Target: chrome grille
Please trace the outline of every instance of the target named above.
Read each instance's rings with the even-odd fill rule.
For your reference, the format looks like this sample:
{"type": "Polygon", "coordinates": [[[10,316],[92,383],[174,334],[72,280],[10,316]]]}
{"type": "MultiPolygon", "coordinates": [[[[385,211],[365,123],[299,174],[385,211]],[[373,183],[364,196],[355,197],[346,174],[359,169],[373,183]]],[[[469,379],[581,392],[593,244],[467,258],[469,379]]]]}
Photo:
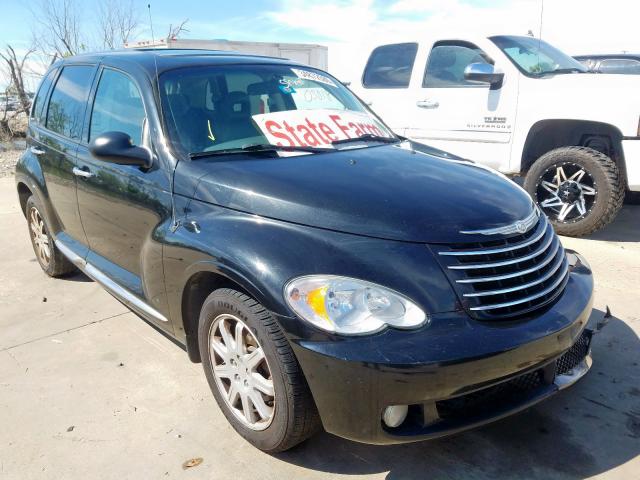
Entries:
{"type": "Polygon", "coordinates": [[[548,305],[555,300],[565,287],[568,277],[568,264],[564,250],[552,227],[543,214],[535,227],[523,234],[513,235],[502,240],[451,245],[446,247],[435,247],[443,265],[454,285],[464,308],[475,318],[486,320],[508,319],[525,316],[548,305]]]}

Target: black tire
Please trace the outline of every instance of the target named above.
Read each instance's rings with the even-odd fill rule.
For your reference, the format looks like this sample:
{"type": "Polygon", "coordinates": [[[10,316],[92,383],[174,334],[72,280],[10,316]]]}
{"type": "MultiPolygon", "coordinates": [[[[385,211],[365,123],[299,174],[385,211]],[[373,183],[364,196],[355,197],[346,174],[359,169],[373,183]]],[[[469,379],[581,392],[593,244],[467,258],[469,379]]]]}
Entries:
{"type": "Polygon", "coordinates": [[[230,289],[219,289],[210,294],[205,301],[200,314],[198,336],[200,353],[206,377],[215,398],[225,416],[237,432],[253,445],[262,451],[273,453],[287,450],[307,439],[319,430],[321,426],[317,410],[305,378],[301,369],[288,342],[276,321],[268,311],[257,302],[243,293],[230,289]],[[271,422],[264,430],[254,430],[246,426],[237,418],[223,397],[213,372],[212,350],[209,344],[210,331],[215,320],[222,315],[231,315],[241,320],[250,330],[264,352],[273,383],[275,407],[271,422]]]}
{"type": "Polygon", "coordinates": [[[56,246],[50,232],[49,224],[44,214],[44,210],[36,197],[33,195],[27,199],[26,206],[26,215],[29,234],[36,258],[43,271],[48,275],[52,277],[58,277],[66,275],[77,270],[75,266],[64,256],[56,246]],[[32,227],[32,219],[36,214],[42,223],[42,235],[47,238],[48,257],[44,256],[38,247],[37,240],[38,236],[32,227]]]}
{"type": "Polygon", "coordinates": [[[614,161],[604,154],[590,148],[584,147],[573,146],[555,149],[545,154],[537,160],[527,174],[524,185],[525,189],[548,216],[558,234],[576,237],[588,235],[604,227],[614,219],[623,205],[625,194],[624,184],[618,168],[614,161]],[[589,178],[595,192],[584,214],[573,211],[574,218],[559,219],[553,208],[544,208],[541,204],[550,193],[544,190],[542,182],[556,167],[577,168],[586,171],[585,178],[589,178]]]}

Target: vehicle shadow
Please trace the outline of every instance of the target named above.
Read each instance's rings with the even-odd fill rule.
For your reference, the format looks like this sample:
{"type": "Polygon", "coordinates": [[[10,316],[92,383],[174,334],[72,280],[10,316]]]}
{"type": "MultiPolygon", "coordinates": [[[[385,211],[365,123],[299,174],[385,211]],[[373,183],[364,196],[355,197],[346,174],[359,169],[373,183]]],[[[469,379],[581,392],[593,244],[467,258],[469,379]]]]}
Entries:
{"type": "Polygon", "coordinates": [[[78,282],[92,282],[94,281],[81,271],[80,270],[76,270],[64,276],[63,279],[67,281],[78,282]]]}
{"type": "MultiPolygon", "coordinates": [[[[324,433],[316,436],[293,450],[274,456],[282,461],[326,473],[355,475],[387,473],[386,480],[405,479],[472,478],[477,479],[513,478],[542,479],[589,477],[606,472],[624,464],[640,454],[640,379],[638,369],[640,362],[640,341],[632,329],[620,319],[613,317],[602,332],[594,337],[593,350],[594,364],[590,373],[573,387],[518,415],[477,430],[434,441],[392,446],[372,446],[355,443],[324,433]]],[[[593,310],[592,321],[603,319],[603,311],[593,310]]]]}
{"type": "Polygon", "coordinates": [[[608,241],[623,242],[640,242],[640,221],[637,220],[640,218],[640,205],[635,205],[627,203],[623,207],[614,221],[602,229],[585,238],[587,239],[608,241]]]}

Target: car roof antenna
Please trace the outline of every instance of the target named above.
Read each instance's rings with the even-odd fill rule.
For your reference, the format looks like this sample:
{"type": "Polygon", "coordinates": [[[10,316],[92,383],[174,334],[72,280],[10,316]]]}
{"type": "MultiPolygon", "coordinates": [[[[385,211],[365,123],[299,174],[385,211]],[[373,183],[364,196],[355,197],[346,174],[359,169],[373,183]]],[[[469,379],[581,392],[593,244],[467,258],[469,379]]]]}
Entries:
{"type": "MultiPolygon", "coordinates": [[[[173,196],[174,189],[176,165],[174,163],[171,175],[171,197],[172,219],[172,223],[169,229],[174,233],[181,223],[177,220],[174,194],[173,196]]],[[[165,126],[164,115],[162,104],[162,97],[160,87],[158,70],[157,57],[154,53],[153,58],[154,58],[155,76],[158,99],[159,114],[161,122],[161,129],[165,126]]],[[[147,5],[148,10],[149,22],[152,40],[152,45],[155,49],[155,41],[150,2],[147,5]]],[[[164,138],[164,132],[161,132],[163,136],[164,138]]]]}
{"type": "Polygon", "coordinates": [[[540,66],[540,53],[542,37],[543,26],[544,4],[544,0],[541,0],[540,17],[539,33],[538,40],[538,46],[537,57],[538,55],[537,62],[539,68],[540,66]]]}

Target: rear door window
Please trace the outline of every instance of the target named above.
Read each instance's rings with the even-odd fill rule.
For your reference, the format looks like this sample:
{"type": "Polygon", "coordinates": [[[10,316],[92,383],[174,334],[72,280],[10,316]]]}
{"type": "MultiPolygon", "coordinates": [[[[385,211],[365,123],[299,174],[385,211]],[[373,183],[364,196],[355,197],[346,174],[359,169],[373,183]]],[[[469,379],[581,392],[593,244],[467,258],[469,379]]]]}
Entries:
{"type": "Polygon", "coordinates": [[[404,43],[400,44],[385,45],[378,47],[372,52],[366,65],[363,77],[363,86],[367,88],[406,88],[409,86],[411,75],[417,52],[418,46],[416,43],[404,43]]]}
{"type": "Polygon", "coordinates": [[[64,67],[56,83],[50,99],[46,117],[46,128],[74,140],[79,140],[81,137],[84,117],[87,100],[95,67],[84,65],[72,65],[64,67]]]}
{"type": "Polygon", "coordinates": [[[465,42],[442,42],[436,44],[431,51],[427,64],[423,81],[423,87],[428,88],[440,88],[453,87],[478,86],[478,84],[467,81],[464,76],[464,72],[467,66],[473,63],[490,63],[487,56],[475,45],[465,42]]]}
{"type": "Polygon", "coordinates": [[[145,115],[144,107],[140,92],[136,85],[126,74],[110,69],[104,69],[98,84],[91,116],[89,138],[90,140],[106,132],[115,131],[128,134],[135,145],[140,145],[142,141],[142,132],[145,115]]]}
{"type": "Polygon", "coordinates": [[[46,112],[44,109],[46,98],[57,72],[57,68],[54,68],[43,78],[34,101],[31,112],[31,118],[36,121],[41,122],[44,120],[44,115],[46,112]]]}

